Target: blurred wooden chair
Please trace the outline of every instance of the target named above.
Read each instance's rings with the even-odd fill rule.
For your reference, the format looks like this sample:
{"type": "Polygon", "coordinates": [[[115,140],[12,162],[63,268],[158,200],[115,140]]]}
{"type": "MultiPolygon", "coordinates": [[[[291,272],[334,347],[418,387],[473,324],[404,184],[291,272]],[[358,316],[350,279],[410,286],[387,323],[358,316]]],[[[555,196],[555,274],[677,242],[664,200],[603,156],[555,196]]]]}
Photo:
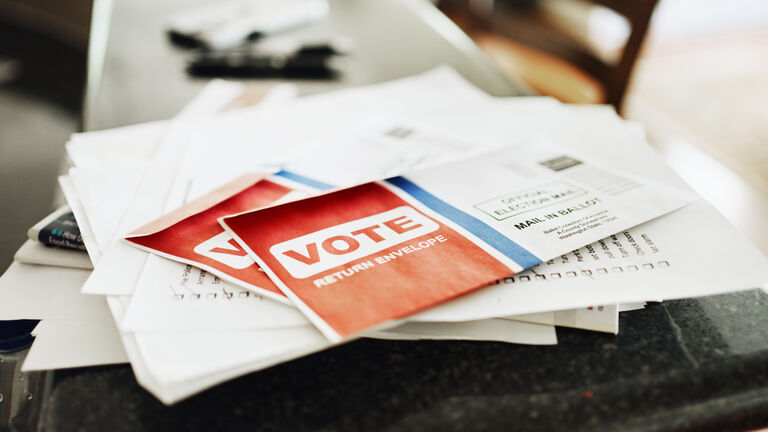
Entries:
{"type": "Polygon", "coordinates": [[[650,19],[658,0],[443,0],[438,6],[461,27],[507,72],[522,79],[539,93],[556,97],[564,102],[587,103],[608,103],[620,111],[632,71],[647,31],[650,19]],[[614,39],[626,40],[619,48],[599,47],[601,39],[590,38],[590,18],[599,11],[606,20],[625,28],[627,32],[614,39]]]}

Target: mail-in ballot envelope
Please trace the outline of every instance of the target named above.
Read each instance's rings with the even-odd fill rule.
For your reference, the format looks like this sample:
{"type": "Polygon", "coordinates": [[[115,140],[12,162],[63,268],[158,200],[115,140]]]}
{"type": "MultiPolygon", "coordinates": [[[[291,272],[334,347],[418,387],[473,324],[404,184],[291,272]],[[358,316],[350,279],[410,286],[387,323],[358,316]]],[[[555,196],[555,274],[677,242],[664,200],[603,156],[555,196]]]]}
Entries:
{"type": "Polygon", "coordinates": [[[498,150],[381,181],[372,182],[285,204],[219,219],[221,223],[304,314],[332,341],[339,341],[367,329],[378,328],[423,309],[481,287],[486,284],[686,205],[695,197],[678,189],[626,176],[595,165],[550,143],[534,143],[498,150]]]}
{"type": "Polygon", "coordinates": [[[258,173],[244,175],[129,234],[126,239],[131,245],[158,255],[203,269],[230,282],[237,284],[270,298],[286,303],[291,303],[251,258],[218,223],[218,217],[255,209],[278,202],[284,202],[303,197],[316,193],[317,182],[283,171],[270,176],[258,173]]]}

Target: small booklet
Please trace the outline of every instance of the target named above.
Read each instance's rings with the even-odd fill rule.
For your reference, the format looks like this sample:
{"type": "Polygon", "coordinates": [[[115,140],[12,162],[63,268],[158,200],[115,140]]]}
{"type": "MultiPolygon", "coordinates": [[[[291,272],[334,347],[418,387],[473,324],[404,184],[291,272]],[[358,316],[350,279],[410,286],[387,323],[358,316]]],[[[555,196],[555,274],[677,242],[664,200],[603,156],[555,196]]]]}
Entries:
{"type": "Polygon", "coordinates": [[[82,251],[86,250],[77,222],[72,212],[68,206],[64,206],[52,213],[29,229],[27,233],[30,240],[39,242],[46,246],[82,251]]]}
{"type": "Polygon", "coordinates": [[[413,313],[474,290],[489,283],[684,206],[695,199],[690,193],[667,186],[629,177],[596,165],[550,143],[537,142],[489,152],[481,155],[420,170],[381,181],[371,182],[276,206],[219,219],[221,224],[305,315],[332,341],[340,341],[364,331],[384,328],[413,313]]]}

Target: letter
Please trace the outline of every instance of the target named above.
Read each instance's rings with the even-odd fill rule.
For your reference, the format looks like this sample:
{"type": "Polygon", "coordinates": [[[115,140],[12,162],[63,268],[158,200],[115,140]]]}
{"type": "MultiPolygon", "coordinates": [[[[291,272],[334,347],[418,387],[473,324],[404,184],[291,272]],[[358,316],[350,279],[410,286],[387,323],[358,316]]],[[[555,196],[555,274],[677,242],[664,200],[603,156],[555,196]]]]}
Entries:
{"type": "Polygon", "coordinates": [[[353,238],[348,236],[342,235],[334,236],[327,239],[322,242],[323,249],[332,254],[337,255],[341,255],[353,252],[359,248],[359,242],[353,238]],[[338,241],[346,243],[347,247],[344,249],[339,249],[333,244],[338,241]]]}
{"type": "Polygon", "coordinates": [[[289,258],[292,258],[304,264],[311,265],[316,263],[320,261],[317,245],[315,242],[306,245],[307,252],[306,256],[301,254],[293,250],[289,250],[282,253],[289,258]]]}
{"type": "Polygon", "coordinates": [[[375,257],[374,260],[379,264],[384,264],[388,262],[384,257],[380,256],[379,257],[375,257]]]}
{"type": "Polygon", "coordinates": [[[328,284],[324,281],[325,280],[321,278],[313,281],[316,287],[319,287],[327,285],[328,284]]]}
{"type": "Polygon", "coordinates": [[[233,247],[233,249],[218,247],[210,248],[210,252],[226,254],[238,256],[244,256],[248,254],[238,245],[234,238],[230,238],[227,243],[233,247]]]}
{"type": "Polygon", "coordinates": [[[382,236],[374,231],[382,226],[379,225],[374,225],[355,231],[351,232],[352,235],[358,235],[363,234],[373,241],[377,243],[386,239],[382,236]]]}
{"type": "Polygon", "coordinates": [[[350,277],[348,276],[353,276],[355,273],[354,269],[348,268],[341,271],[341,273],[345,276],[350,277]]]}
{"type": "Polygon", "coordinates": [[[331,275],[327,275],[323,278],[327,284],[335,283],[338,280],[331,275]]]}
{"type": "Polygon", "coordinates": [[[401,249],[404,253],[409,253],[413,252],[413,248],[410,246],[406,246],[401,249]]]}
{"type": "Polygon", "coordinates": [[[521,230],[525,229],[528,225],[524,222],[524,223],[515,224],[514,226],[519,230],[521,230]]]}
{"type": "Polygon", "coordinates": [[[350,268],[354,271],[357,272],[363,271],[365,268],[360,264],[355,264],[350,268]]]}
{"type": "Polygon", "coordinates": [[[435,237],[438,241],[443,242],[447,241],[448,239],[442,235],[439,235],[435,237]]]}
{"type": "Polygon", "coordinates": [[[384,222],[384,225],[393,231],[398,234],[402,234],[406,232],[417,228],[423,226],[407,218],[407,216],[403,216],[384,222]],[[412,225],[407,225],[410,223],[412,225]]]}
{"type": "Polygon", "coordinates": [[[421,248],[426,248],[432,246],[430,245],[432,244],[427,241],[421,241],[423,242],[419,242],[418,245],[421,248]]]}
{"type": "Polygon", "coordinates": [[[434,245],[437,241],[435,238],[431,238],[426,241],[428,241],[430,245],[434,245]]]}

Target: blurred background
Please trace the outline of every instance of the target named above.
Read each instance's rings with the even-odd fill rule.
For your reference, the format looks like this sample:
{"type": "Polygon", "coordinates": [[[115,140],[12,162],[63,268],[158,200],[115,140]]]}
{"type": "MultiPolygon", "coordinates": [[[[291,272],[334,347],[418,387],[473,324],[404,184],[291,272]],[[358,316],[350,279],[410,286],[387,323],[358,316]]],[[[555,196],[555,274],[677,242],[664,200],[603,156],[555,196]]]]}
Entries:
{"type": "Polygon", "coordinates": [[[28,228],[53,210],[55,193],[57,189],[56,178],[63,166],[64,145],[70,134],[80,129],[80,117],[87,73],[86,69],[93,1],[85,0],[0,0],[0,203],[0,268],[4,269],[11,263],[13,254],[25,240],[28,228]]]}
{"type": "MultiPolygon", "coordinates": [[[[645,123],[650,140],[672,167],[768,255],[768,49],[768,3],[762,0],[669,0],[625,2],[640,5],[626,18],[603,6],[580,0],[443,0],[433,2],[473,38],[507,75],[525,80],[533,90],[572,103],[612,103],[624,117],[645,123]],[[561,43],[553,54],[540,45],[549,39],[549,30],[557,30],[565,40],[577,42],[581,50],[564,52],[561,43]],[[612,67],[610,74],[597,67],[603,63],[612,67]]],[[[98,82],[100,53],[108,35],[108,0],[0,0],[0,215],[0,269],[9,266],[14,252],[24,241],[27,229],[54,209],[56,198],[56,177],[64,166],[64,144],[70,134],[82,129],[82,110],[88,83],[98,82]]]]}

